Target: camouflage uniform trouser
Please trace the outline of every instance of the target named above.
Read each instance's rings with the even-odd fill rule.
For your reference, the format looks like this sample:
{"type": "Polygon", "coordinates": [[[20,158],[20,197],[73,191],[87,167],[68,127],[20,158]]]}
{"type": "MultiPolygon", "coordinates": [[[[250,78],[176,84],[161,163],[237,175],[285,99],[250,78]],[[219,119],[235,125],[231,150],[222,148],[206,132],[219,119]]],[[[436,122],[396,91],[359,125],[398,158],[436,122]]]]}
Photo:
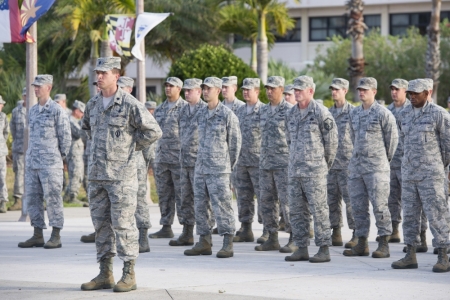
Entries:
{"type": "Polygon", "coordinates": [[[1,156],[0,159],[0,203],[3,202],[8,202],[8,193],[6,181],[6,171],[7,167],[6,160],[6,156],[1,156]]]}
{"type": "Polygon", "coordinates": [[[13,190],[14,195],[13,196],[21,199],[24,191],[24,181],[25,155],[22,153],[18,153],[14,152],[13,155],[13,172],[15,173],[14,184],[14,192],[13,190]]]}
{"type": "Polygon", "coordinates": [[[212,207],[217,224],[218,231],[220,235],[229,234],[234,234],[235,230],[235,224],[234,213],[232,207],[232,201],[230,185],[230,174],[200,174],[196,173],[194,179],[194,198],[196,225],[197,225],[196,231],[198,235],[209,235],[214,225],[214,222],[210,207],[212,207]]]}
{"type": "MultiPolygon", "coordinates": [[[[401,169],[391,169],[390,176],[390,191],[388,201],[388,205],[391,216],[392,222],[401,223],[402,219],[401,213],[402,205],[401,196],[402,198],[402,180],[401,169]]],[[[421,231],[426,231],[428,228],[428,221],[426,217],[425,213],[422,209],[421,220],[421,231]]]]}
{"type": "Polygon", "coordinates": [[[306,177],[288,177],[288,197],[290,212],[290,218],[294,242],[299,247],[307,247],[310,243],[309,239],[310,219],[312,214],[314,218],[314,224],[315,242],[316,246],[331,246],[331,233],[329,215],[329,210],[327,202],[326,176],[312,178],[306,177]]]}
{"type": "Polygon", "coordinates": [[[161,216],[160,223],[162,225],[172,225],[174,221],[175,213],[177,213],[178,220],[181,222],[181,216],[180,212],[181,202],[181,197],[180,178],[181,168],[179,164],[155,163],[155,177],[157,190],[159,198],[159,204],[161,216]]]}
{"type": "Polygon", "coordinates": [[[403,231],[405,244],[416,245],[420,244],[420,236],[421,211],[424,210],[430,224],[430,228],[434,238],[432,241],[433,247],[440,248],[448,247],[449,233],[449,226],[448,222],[449,218],[448,204],[444,186],[448,181],[444,178],[436,178],[424,176],[424,179],[420,181],[403,181],[402,192],[403,224],[403,231]]]}
{"type": "Polygon", "coordinates": [[[369,200],[371,204],[372,204],[379,236],[392,235],[392,226],[390,213],[388,207],[389,183],[389,172],[374,172],[376,173],[365,174],[355,178],[349,178],[348,181],[349,191],[356,228],[355,235],[358,237],[369,237],[370,225],[369,200]]]}
{"type": "Polygon", "coordinates": [[[242,223],[252,223],[255,213],[255,201],[254,197],[256,196],[258,211],[258,222],[262,224],[262,219],[260,206],[259,169],[258,167],[252,167],[236,166],[235,171],[235,177],[237,193],[238,211],[239,221],[242,223]]]}
{"type": "Polygon", "coordinates": [[[76,156],[71,156],[67,158],[68,172],[69,178],[69,182],[66,189],[66,194],[71,195],[78,195],[79,189],[82,184],[84,176],[84,167],[83,156],[81,155],[74,155],[76,156]]]}
{"type": "Polygon", "coordinates": [[[264,225],[264,228],[271,233],[277,232],[279,224],[279,208],[281,205],[281,209],[285,222],[285,231],[289,233],[291,232],[291,225],[289,211],[289,207],[287,191],[288,171],[287,169],[280,169],[270,170],[260,169],[260,196],[261,212],[264,225]]]}
{"type": "Polygon", "coordinates": [[[180,213],[181,217],[180,222],[183,225],[195,225],[195,219],[194,196],[194,183],[195,167],[182,167],[181,170],[181,176],[180,180],[181,184],[181,200],[180,213]]]}
{"type": "Polygon", "coordinates": [[[28,212],[31,222],[31,226],[46,229],[44,213],[44,198],[47,205],[46,207],[49,221],[49,226],[63,229],[64,220],[63,203],[61,195],[63,180],[63,169],[33,169],[27,168],[25,172],[25,192],[26,202],[28,206],[28,212]]]}
{"type": "Polygon", "coordinates": [[[89,156],[84,154],[83,155],[84,172],[83,181],[83,188],[85,189],[87,196],[88,194],[88,162],[89,156]]]}
{"type": "Polygon", "coordinates": [[[138,168],[137,171],[138,186],[137,199],[137,205],[135,215],[137,228],[142,229],[148,229],[152,227],[150,220],[149,208],[147,200],[147,169],[138,168]]]}
{"type": "Polygon", "coordinates": [[[348,170],[344,169],[341,170],[333,169],[329,171],[327,178],[327,184],[328,202],[330,218],[331,228],[343,227],[342,203],[342,199],[344,200],[346,207],[346,211],[347,223],[350,229],[355,230],[355,221],[353,217],[352,208],[348,191],[348,187],[347,183],[348,177],[348,170]]]}
{"type": "Polygon", "coordinates": [[[137,196],[138,184],[136,178],[132,178],[125,181],[89,181],[89,193],[91,218],[94,225],[96,235],[95,240],[97,252],[97,262],[104,258],[109,258],[113,257],[118,253],[119,258],[125,261],[135,260],[139,255],[138,232],[136,225],[135,216],[137,202],[137,196]]]}

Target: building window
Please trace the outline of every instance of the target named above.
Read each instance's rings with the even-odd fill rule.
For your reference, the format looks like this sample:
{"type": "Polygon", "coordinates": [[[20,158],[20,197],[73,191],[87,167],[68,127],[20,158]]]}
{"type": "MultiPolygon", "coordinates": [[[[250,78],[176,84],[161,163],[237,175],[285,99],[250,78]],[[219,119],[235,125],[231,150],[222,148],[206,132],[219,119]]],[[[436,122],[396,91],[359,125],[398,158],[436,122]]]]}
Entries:
{"type": "MultiPolygon", "coordinates": [[[[427,32],[427,28],[431,20],[431,12],[424,12],[422,13],[413,13],[391,14],[390,17],[390,34],[393,35],[403,36],[406,35],[407,31],[410,27],[415,27],[419,29],[420,34],[425,35],[427,32]]],[[[450,12],[446,11],[441,12],[441,22],[445,19],[450,17],[450,12]]]]}
{"type": "Polygon", "coordinates": [[[295,18],[295,27],[291,30],[287,31],[287,33],[283,36],[281,36],[275,35],[276,39],[276,42],[300,42],[301,40],[301,19],[299,18],[295,18]]]}
{"type": "Polygon", "coordinates": [[[364,15],[364,21],[366,25],[369,28],[366,30],[366,34],[372,31],[373,30],[382,28],[381,27],[381,15],[364,15]]]}
{"type": "Polygon", "coordinates": [[[332,37],[336,35],[339,36],[346,37],[347,25],[347,16],[335,16],[333,17],[314,17],[309,19],[310,27],[310,41],[325,41],[332,37]]]}

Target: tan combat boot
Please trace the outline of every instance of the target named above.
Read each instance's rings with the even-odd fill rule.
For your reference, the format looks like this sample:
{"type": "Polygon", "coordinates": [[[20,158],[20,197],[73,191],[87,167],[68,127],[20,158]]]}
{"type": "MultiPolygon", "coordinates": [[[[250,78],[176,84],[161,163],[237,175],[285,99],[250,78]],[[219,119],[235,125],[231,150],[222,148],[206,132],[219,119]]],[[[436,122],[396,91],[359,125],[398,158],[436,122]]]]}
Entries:
{"type": "Polygon", "coordinates": [[[163,225],[163,226],[160,231],[154,233],[149,235],[149,238],[155,239],[158,238],[173,238],[174,236],[173,232],[171,228],[171,225],[163,225]]]}
{"type": "Polygon", "coordinates": [[[269,237],[269,233],[264,227],[262,236],[257,239],[257,243],[261,244],[267,241],[269,237]]]}
{"type": "Polygon", "coordinates": [[[205,236],[200,236],[199,242],[197,242],[193,248],[184,251],[184,255],[189,256],[206,255],[210,255],[212,254],[211,243],[211,235],[207,235],[205,236]]]}
{"type": "Polygon", "coordinates": [[[317,263],[330,262],[330,258],[329,247],[327,246],[320,246],[319,250],[317,254],[310,258],[309,257],[309,262],[313,263],[317,263]]]}
{"type": "Polygon", "coordinates": [[[123,273],[121,280],[118,281],[113,290],[115,292],[128,292],[132,290],[136,290],[137,288],[135,274],[134,268],[135,264],[135,260],[130,260],[132,261],[128,261],[124,262],[123,273]]]}
{"type": "Polygon", "coordinates": [[[287,256],[285,257],[285,261],[308,261],[309,259],[308,247],[299,247],[291,256],[287,256]]]}
{"type": "Polygon", "coordinates": [[[221,258],[228,258],[233,257],[234,253],[233,248],[233,234],[225,234],[224,237],[223,242],[223,246],[221,250],[216,254],[216,257],[221,258]]]}
{"type": "Polygon", "coordinates": [[[288,242],[286,245],[280,248],[279,252],[284,253],[292,253],[298,250],[298,248],[295,244],[293,240],[293,235],[291,231],[290,236],[288,242]]]}
{"type": "Polygon", "coordinates": [[[1,203],[0,201],[0,213],[5,213],[7,212],[6,201],[2,201],[1,203]]]}
{"type": "Polygon", "coordinates": [[[258,251],[267,251],[280,250],[280,246],[278,238],[278,232],[276,231],[277,232],[269,233],[269,238],[263,243],[261,245],[255,246],[255,250],[258,251]]]}
{"type": "Polygon", "coordinates": [[[34,227],[34,233],[32,237],[31,238],[24,242],[20,242],[17,247],[24,248],[39,247],[43,247],[45,242],[43,236],[43,229],[41,228],[34,227]]]}
{"type": "Polygon", "coordinates": [[[331,239],[332,237],[332,246],[343,246],[343,244],[341,232],[341,228],[339,227],[335,227],[331,229],[333,229],[331,239]]]}
{"type": "Polygon", "coordinates": [[[95,243],[95,232],[88,235],[85,235],[81,236],[80,241],[84,243],[95,243]]]}
{"type": "Polygon", "coordinates": [[[358,243],[358,239],[355,234],[355,230],[353,230],[353,232],[351,240],[344,245],[345,248],[349,249],[353,247],[358,243]]]}
{"type": "Polygon", "coordinates": [[[398,228],[399,228],[399,223],[397,222],[392,222],[392,224],[393,230],[391,235],[388,241],[390,243],[400,243],[400,236],[398,228]]]}
{"type": "Polygon", "coordinates": [[[360,237],[358,238],[358,242],[355,246],[348,250],[344,250],[343,255],[346,256],[367,256],[369,255],[369,251],[367,239],[366,237],[360,237]]]}
{"type": "Polygon", "coordinates": [[[21,198],[17,197],[14,197],[14,204],[8,208],[8,211],[14,211],[21,210],[22,208],[22,202],[21,198]]]}
{"type": "Polygon", "coordinates": [[[386,258],[390,257],[388,241],[388,236],[380,236],[379,239],[379,244],[377,249],[372,253],[372,257],[375,258],[386,258]]]}
{"type": "Polygon", "coordinates": [[[146,228],[139,228],[139,237],[138,241],[139,245],[139,253],[141,253],[150,252],[150,248],[147,235],[148,233],[148,229],[146,228]]]}
{"type": "Polygon", "coordinates": [[[61,248],[62,246],[60,236],[60,228],[53,227],[50,239],[45,243],[44,248],[46,249],[50,249],[61,248]]]}
{"type": "Polygon", "coordinates": [[[441,273],[450,271],[450,265],[449,260],[447,254],[447,248],[438,248],[438,259],[437,263],[433,266],[432,271],[435,272],[441,273]]]}
{"type": "Polygon", "coordinates": [[[193,233],[194,225],[183,225],[183,230],[181,235],[175,240],[170,240],[169,245],[172,246],[189,246],[194,244],[194,240],[193,233]]]}
{"type": "Polygon", "coordinates": [[[254,235],[252,231],[252,224],[250,223],[242,223],[242,229],[240,233],[236,236],[233,238],[233,242],[254,242],[254,235]]]}
{"type": "Polygon", "coordinates": [[[89,282],[81,284],[81,290],[88,291],[92,290],[105,289],[110,289],[114,287],[115,281],[113,275],[113,258],[105,258],[100,261],[100,273],[93,279],[89,282]]]}
{"type": "Polygon", "coordinates": [[[397,261],[392,263],[391,266],[394,269],[417,269],[418,265],[416,257],[416,249],[415,247],[411,245],[407,245],[406,248],[407,248],[405,257],[397,261]]]}

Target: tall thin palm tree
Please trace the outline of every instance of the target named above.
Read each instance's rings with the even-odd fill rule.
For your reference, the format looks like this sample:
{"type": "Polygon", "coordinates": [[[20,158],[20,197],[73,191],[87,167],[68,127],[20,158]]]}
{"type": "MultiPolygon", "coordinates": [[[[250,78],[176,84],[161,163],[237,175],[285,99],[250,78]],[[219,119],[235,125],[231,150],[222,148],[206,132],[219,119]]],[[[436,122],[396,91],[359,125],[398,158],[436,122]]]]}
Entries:
{"type": "Polygon", "coordinates": [[[427,29],[428,41],[426,56],[426,77],[433,79],[434,83],[433,92],[433,102],[437,104],[437,95],[440,73],[441,60],[440,53],[440,22],[441,0],[432,0],[432,5],[431,20],[429,25],[427,29]]]}

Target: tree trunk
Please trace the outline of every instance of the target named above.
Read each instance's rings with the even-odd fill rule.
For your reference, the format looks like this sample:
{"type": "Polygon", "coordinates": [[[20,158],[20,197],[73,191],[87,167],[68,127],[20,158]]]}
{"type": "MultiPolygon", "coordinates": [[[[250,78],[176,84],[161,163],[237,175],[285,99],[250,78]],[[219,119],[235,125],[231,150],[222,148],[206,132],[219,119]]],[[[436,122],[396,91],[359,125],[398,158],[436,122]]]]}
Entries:
{"type": "Polygon", "coordinates": [[[262,11],[259,20],[258,28],[257,48],[257,72],[263,84],[265,84],[267,80],[268,64],[268,44],[266,32],[266,15],[262,11]]]}
{"type": "Polygon", "coordinates": [[[439,86],[440,68],[441,61],[440,54],[440,22],[441,0],[432,0],[432,12],[430,24],[427,29],[428,37],[428,45],[426,55],[426,77],[430,78],[434,81],[433,92],[432,98],[434,103],[438,103],[437,99],[438,84],[439,86]]]}
{"type": "Polygon", "coordinates": [[[351,57],[349,60],[349,67],[348,69],[350,78],[351,88],[353,92],[354,96],[354,101],[360,101],[357,93],[356,88],[360,79],[364,76],[364,71],[365,61],[363,51],[363,46],[364,32],[367,28],[364,22],[363,15],[363,6],[364,4],[362,0],[349,0],[347,3],[347,7],[349,10],[349,19],[347,35],[348,34],[352,37],[352,52],[351,57]]]}
{"type": "Polygon", "coordinates": [[[109,45],[109,41],[106,39],[107,40],[102,40],[101,43],[100,56],[103,57],[109,57],[113,56],[112,50],[111,49],[109,45]]]}
{"type": "Polygon", "coordinates": [[[256,39],[254,39],[252,40],[251,49],[251,67],[253,71],[257,72],[257,64],[258,66],[257,57],[257,43],[256,39]]]}

